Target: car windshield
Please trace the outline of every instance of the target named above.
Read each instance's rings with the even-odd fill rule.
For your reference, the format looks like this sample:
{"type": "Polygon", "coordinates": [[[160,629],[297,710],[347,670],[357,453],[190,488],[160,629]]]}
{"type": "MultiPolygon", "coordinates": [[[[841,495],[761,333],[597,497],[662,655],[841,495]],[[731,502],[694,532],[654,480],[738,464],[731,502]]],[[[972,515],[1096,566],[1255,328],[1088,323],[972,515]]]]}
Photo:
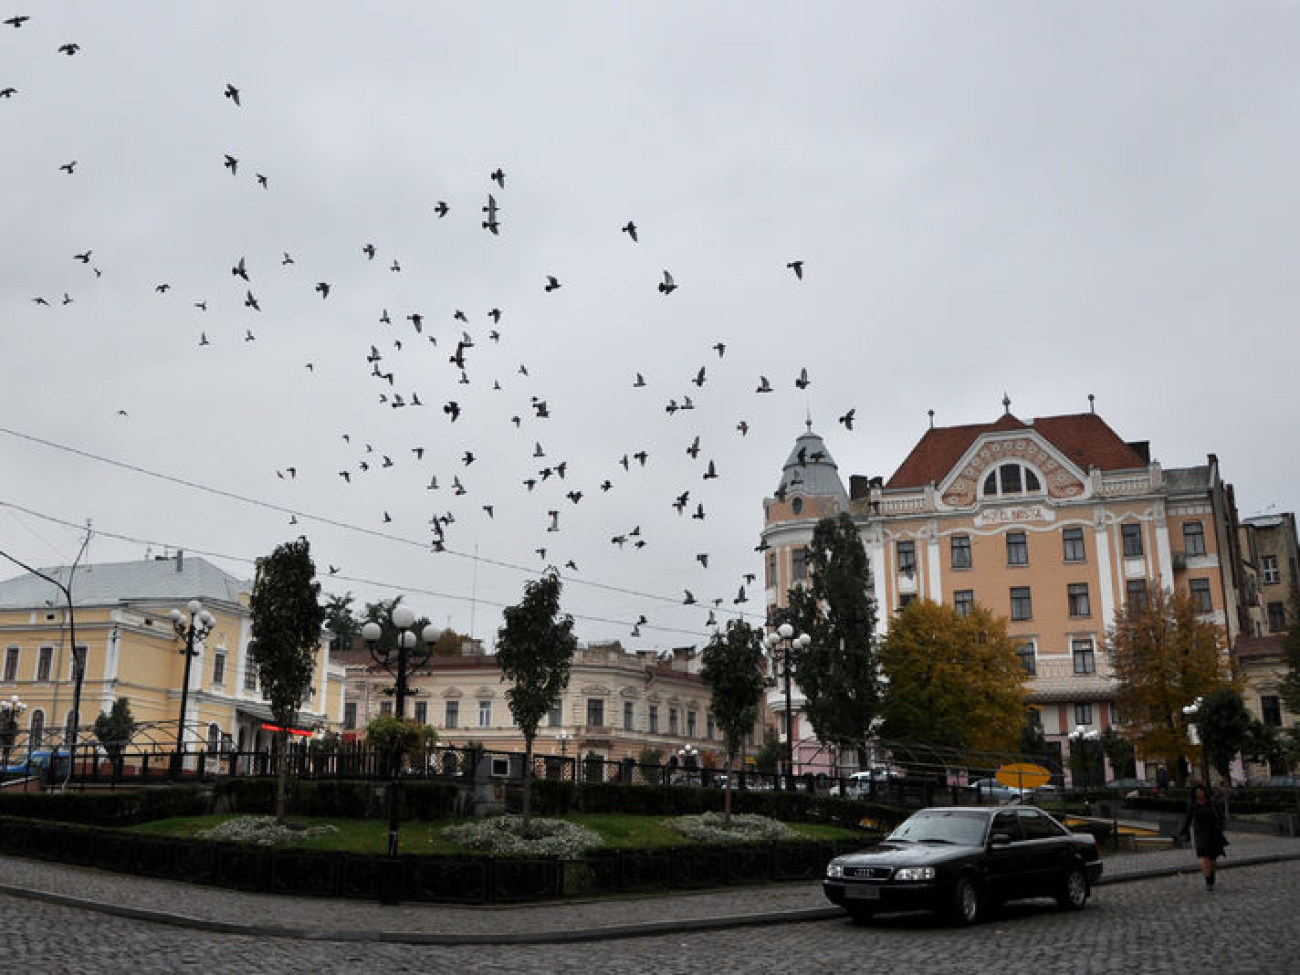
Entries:
{"type": "Polygon", "coordinates": [[[987,818],[980,814],[961,811],[941,812],[930,811],[914,815],[888,835],[887,841],[918,842],[943,842],[964,845],[978,845],[983,842],[987,818]]]}

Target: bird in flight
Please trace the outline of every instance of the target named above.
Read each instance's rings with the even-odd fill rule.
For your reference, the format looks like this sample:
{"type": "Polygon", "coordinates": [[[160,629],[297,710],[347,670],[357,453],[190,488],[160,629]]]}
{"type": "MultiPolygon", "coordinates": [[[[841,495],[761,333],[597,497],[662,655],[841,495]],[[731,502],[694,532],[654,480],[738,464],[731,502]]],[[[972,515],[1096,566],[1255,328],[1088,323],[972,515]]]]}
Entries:
{"type": "Polygon", "coordinates": [[[18,89],[11,87],[0,89],[0,97],[8,99],[18,92],[18,89]]]}
{"type": "Polygon", "coordinates": [[[796,260],[787,263],[785,266],[793,271],[797,279],[802,280],[803,274],[803,260],[796,260]]]}
{"type": "Polygon", "coordinates": [[[498,208],[493,195],[489,193],[487,205],[482,208],[483,212],[487,215],[487,219],[482,222],[482,227],[488,230],[495,235],[499,235],[499,223],[497,219],[498,208]]]}
{"type": "Polygon", "coordinates": [[[767,377],[760,375],[760,383],[756,390],[757,393],[767,393],[773,391],[773,389],[767,377]]]}
{"type": "Polygon", "coordinates": [[[164,282],[159,284],[155,288],[156,293],[166,293],[171,287],[169,283],[164,282]]]}
{"type": "Polygon", "coordinates": [[[634,222],[629,221],[625,226],[621,228],[622,232],[627,233],[634,242],[638,242],[638,237],[637,228],[634,222]]]}
{"type": "Polygon", "coordinates": [[[851,408],[843,415],[838,418],[839,422],[843,424],[848,430],[852,430],[853,426],[855,412],[855,408],[851,408]]]}
{"type": "Polygon", "coordinates": [[[205,332],[201,332],[201,335],[199,344],[201,347],[210,345],[210,342],[207,337],[205,332]]]}
{"type": "Polygon", "coordinates": [[[439,200],[434,207],[434,211],[440,219],[446,216],[449,211],[449,206],[445,201],[439,200]]]}
{"type": "Polygon", "coordinates": [[[58,48],[58,51],[69,56],[75,55],[80,49],[80,45],[76,43],[65,43],[58,48]]]}
{"type": "Polygon", "coordinates": [[[59,169],[69,174],[72,174],[78,161],[74,160],[67,163],[60,165],[59,169]]]}
{"type": "Polygon", "coordinates": [[[376,248],[372,243],[368,243],[362,247],[362,250],[366,255],[369,260],[373,260],[376,254],[376,248]]]}
{"type": "Polygon", "coordinates": [[[260,312],[260,305],[251,290],[246,292],[246,297],[244,302],[244,306],[260,312]]]}
{"type": "Polygon", "coordinates": [[[328,298],[330,290],[330,285],[326,282],[318,282],[314,290],[320,293],[323,299],[328,298]]]}
{"type": "Polygon", "coordinates": [[[665,295],[670,293],[678,287],[669,271],[663,270],[663,281],[658,286],[658,290],[665,295]]]}
{"type": "Polygon", "coordinates": [[[237,173],[238,159],[228,154],[225,154],[223,163],[224,167],[229,169],[234,176],[237,173]]]}
{"type": "Polygon", "coordinates": [[[554,275],[547,275],[547,283],[543,289],[547,292],[551,292],[561,287],[560,283],[554,275]]]}
{"type": "Polygon", "coordinates": [[[82,253],[74,255],[74,259],[79,261],[85,264],[89,263],[91,255],[94,251],[88,250],[82,253]]]}
{"type": "Polygon", "coordinates": [[[295,263],[292,257],[288,253],[284,251],[282,261],[282,266],[289,265],[295,263]]]}
{"type": "Polygon", "coordinates": [[[3,22],[5,25],[9,25],[15,28],[21,28],[24,23],[30,19],[30,16],[26,15],[18,15],[7,19],[3,22]]]}
{"type": "Polygon", "coordinates": [[[236,265],[232,266],[231,271],[232,275],[239,277],[246,281],[249,280],[246,268],[245,259],[242,255],[236,265]]]}
{"type": "Polygon", "coordinates": [[[255,176],[257,181],[264,189],[269,188],[268,183],[268,177],[263,174],[257,173],[255,176]]]}
{"type": "Polygon", "coordinates": [[[224,93],[225,97],[233,101],[236,106],[241,106],[239,89],[229,83],[227,83],[224,93]]]}
{"type": "Polygon", "coordinates": [[[796,388],[805,389],[810,385],[810,381],[808,377],[806,367],[802,367],[799,376],[795,381],[796,388]]]}
{"type": "Polygon", "coordinates": [[[497,183],[500,188],[504,189],[505,175],[502,169],[499,166],[495,171],[490,174],[490,178],[497,183]]]}

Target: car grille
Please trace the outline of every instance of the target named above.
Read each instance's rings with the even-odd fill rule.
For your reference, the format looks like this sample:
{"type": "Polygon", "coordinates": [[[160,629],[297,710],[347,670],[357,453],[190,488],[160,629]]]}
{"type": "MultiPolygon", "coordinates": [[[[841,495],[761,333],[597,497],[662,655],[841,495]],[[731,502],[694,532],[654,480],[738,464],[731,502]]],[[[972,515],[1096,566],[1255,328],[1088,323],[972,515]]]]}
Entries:
{"type": "Polygon", "coordinates": [[[892,874],[892,867],[860,866],[858,867],[844,867],[844,877],[862,880],[888,880],[892,874]]]}

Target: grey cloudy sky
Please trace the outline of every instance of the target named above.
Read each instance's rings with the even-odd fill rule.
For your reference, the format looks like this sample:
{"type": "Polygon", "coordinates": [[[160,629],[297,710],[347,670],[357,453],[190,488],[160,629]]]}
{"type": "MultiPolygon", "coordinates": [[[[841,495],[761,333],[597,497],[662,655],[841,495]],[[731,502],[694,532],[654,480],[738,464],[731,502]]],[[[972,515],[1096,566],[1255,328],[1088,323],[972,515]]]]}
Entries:
{"type": "Polygon", "coordinates": [[[1096,409],[1125,440],[1147,440],[1166,467],[1198,464],[1215,451],[1246,515],[1293,508],[1298,461],[1283,423],[1298,407],[1294,300],[1300,147],[1300,11],[1291,3],[659,3],[225,3],[16,4],[31,20],[0,34],[0,143],[0,326],[3,330],[0,544],[30,564],[70,561],[91,518],[93,561],[128,560],[178,546],[249,578],[253,560],[301,531],[310,538],[325,589],[367,600],[399,593],[432,619],[489,640],[528,577],[569,561],[564,599],[582,638],[657,647],[703,642],[708,608],[760,618],[761,587],[734,603],[745,573],[760,573],[761,506],[808,414],[844,474],[891,474],[927,426],[993,421],[1005,390],[1021,419],[1096,409]],[[444,553],[431,553],[430,517],[450,515],[444,553]],[[489,192],[500,206],[500,236],[480,227],[489,192]],[[464,331],[466,375],[448,361],[464,331]],[[644,548],[610,543],[639,526],[644,548]],[[680,287],[658,292],[665,268],[680,287]],[[230,273],[244,257],[248,284],[230,273]]]}

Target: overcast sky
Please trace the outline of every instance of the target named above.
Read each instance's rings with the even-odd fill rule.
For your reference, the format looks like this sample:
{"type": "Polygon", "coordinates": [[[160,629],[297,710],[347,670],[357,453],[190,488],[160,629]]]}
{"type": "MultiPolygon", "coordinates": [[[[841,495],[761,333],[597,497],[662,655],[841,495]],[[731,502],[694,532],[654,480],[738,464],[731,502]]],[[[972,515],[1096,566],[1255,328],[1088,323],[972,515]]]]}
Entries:
{"type": "Polygon", "coordinates": [[[761,506],[809,415],[843,474],[890,475],[927,427],[994,421],[1005,391],[1020,419],[1096,409],[1124,440],[1146,440],[1165,467],[1197,465],[1216,452],[1244,516],[1293,508],[1300,464],[1289,426],[1300,404],[1294,324],[1300,155],[1300,9],[1293,3],[446,3],[15,3],[22,27],[1,26],[0,131],[0,398],[0,547],[32,565],[68,563],[92,521],[91,562],[130,560],[183,547],[246,579],[276,544],[306,533],[325,589],[366,601],[398,594],[434,622],[492,641],[505,606],[547,565],[560,567],[580,638],[651,648],[704,643],[708,609],[761,619],[761,506]],[[431,518],[447,516],[444,553],[433,553],[431,518]],[[499,235],[482,228],[489,193],[498,205],[499,235]],[[736,604],[745,572],[760,578],[736,604]]]}

